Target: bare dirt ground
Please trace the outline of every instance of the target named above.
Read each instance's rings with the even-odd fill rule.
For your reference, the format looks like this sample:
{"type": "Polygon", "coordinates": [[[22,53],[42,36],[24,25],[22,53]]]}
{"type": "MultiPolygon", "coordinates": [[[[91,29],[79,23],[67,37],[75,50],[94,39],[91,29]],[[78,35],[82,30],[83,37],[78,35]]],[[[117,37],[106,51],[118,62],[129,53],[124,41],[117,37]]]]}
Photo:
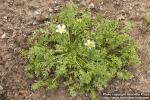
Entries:
{"type": "MultiPolygon", "coordinates": [[[[44,21],[49,21],[47,19],[50,14],[55,13],[67,2],[70,0],[10,0],[0,0],[0,100],[69,100],[70,98],[66,91],[63,87],[53,91],[47,90],[46,88],[42,88],[36,91],[31,90],[31,80],[27,80],[24,75],[23,66],[26,62],[26,60],[18,56],[18,52],[21,48],[25,47],[25,38],[30,34],[33,29],[42,25],[44,21]]],[[[91,7],[93,12],[98,11],[102,12],[106,18],[112,19],[127,20],[131,20],[135,25],[133,31],[129,34],[140,44],[140,48],[138,49],[138,53],[142,63],[129,69],[134,73],[134,78],[128,81],[112,80],[108,86],[104,91],[108,93],[113,92],[150,92],[150,25],[145,22],[143,18],[145,12],[150,12],[150,0],[71,0],[78,4],[82,7],[91,7]]],[[[77,96],[76,100],[87,100],[87,97],[82,98],[77,96]]],[[[103,100],[106,98],[100,98],[103,100]]],[[[111,98],[107,100],[112,100],[111,98]]],[[[100,93],[97,94],[100,95],[100,93]]]]}

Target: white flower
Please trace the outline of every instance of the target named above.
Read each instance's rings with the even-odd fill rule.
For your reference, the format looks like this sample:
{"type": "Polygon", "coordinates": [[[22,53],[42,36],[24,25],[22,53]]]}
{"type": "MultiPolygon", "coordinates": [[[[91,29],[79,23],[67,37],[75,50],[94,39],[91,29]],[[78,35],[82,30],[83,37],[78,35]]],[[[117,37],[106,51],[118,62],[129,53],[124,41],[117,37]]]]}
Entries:
{"type": "Polygon", "coordinates": [[[66,32],[66,26],[64,24],[60,25],[61,24],[57,25],[57,27],[56,32],[61,33],[61,34],[66,32]]]}
{"type": "Polygon", "coordinates": [[[90,49],[93,48],[95,48],[95,42],[90,40],[87,40],[87,42],[83,44],[86,46],[90,49]]]}

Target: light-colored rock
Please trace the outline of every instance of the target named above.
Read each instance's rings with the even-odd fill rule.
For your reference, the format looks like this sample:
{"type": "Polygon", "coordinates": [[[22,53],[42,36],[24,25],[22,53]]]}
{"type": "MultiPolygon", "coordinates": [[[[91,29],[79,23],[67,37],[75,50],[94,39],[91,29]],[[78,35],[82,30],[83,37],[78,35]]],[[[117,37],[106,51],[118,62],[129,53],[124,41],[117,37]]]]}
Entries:
{"type": "Polygon", "coordinates": [[[89,8],[95,8],[95,5],[92,3],[90,3],[89,6],[89,8]]]}
{"type": "Polygon", "coordinates": [[[51,14],[53,11],[53,10],[54,9],[50,8],[48,9],[51,14]]]}
{"type": "Polygon", "coordinates": [[[4,33],[1,37],[2,39],[6,38],[6,33],[4,33]]]}
{"type": "Polygon", "coordinates": [[[3,90],[3,88],[0,84],[0,90],[3,90]]]}
{"type": "Polygon", "coordinates": [[[42,13],[39,11],[34,11],[33,14],[35,16],[40,15],[42,13]]]}

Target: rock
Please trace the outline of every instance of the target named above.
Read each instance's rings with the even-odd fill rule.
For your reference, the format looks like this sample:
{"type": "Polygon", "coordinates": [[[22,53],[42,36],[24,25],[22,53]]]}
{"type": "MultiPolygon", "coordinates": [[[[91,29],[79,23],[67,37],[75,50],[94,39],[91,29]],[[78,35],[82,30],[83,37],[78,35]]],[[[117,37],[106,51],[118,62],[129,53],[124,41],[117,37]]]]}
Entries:
{"type": "Polygon", "coordinates": [[[85,0],[83,0],[80,4],[84,6],[88,5],[87,4],[85,0]]]}
{"type": "Polygon", "coordinates": [[[59,10],[60,6],[56,6],[55,8],[54,6],[54,11],[55,13],[59,10]]]}
{"type": "Polygon", "coordinates": [[[125,16],[121,15],[120,14],[117,18],[117,20],[121,21],[119,20],[125,20],[126,19],[125,16]]]}
{"type": "Polygon", "coordinates": [[[46,98],[46,95],[44,95],[43,98],[46,98]]]}
{"type": "Polygon", "coordinates": [[[32,24],[33,25],[37,25],[40,24],[36,21],[33,21],[32,24]]]}
{"type": "Polygon", "coordinates": [[[89,6],[89,8],[93,9],[94,7],[95,9],[95,5],[92,3],[90,3],[89,6]]]}
{"type": "Polygon", "coordinates": [[[33,14],[35,16],[40,15],[42,13],[39,11],[34,11],[33,14]]]}
{"type": "Polygon", "coordinates": [[[12,38],[15,38],[16,36],[16,32],[13,32],[12,34],[12,38]]]}
{"type": "Polygon", "coordinates": [[[0,84],[0,91],[4,89],[3,88],[0,84]]]}
{"type": "Polygon", "coordinates": [[[2,39],[6,38],[6,33],[4,33],[1,37],[2,39]]]}
{"type": "Polygon", "coordinates": [[[50,8],[48,9],[51,14],[53,11],[53,10],[54,9],[50,8]]]}
{"type": "Polygon", "coordinates": [[[6,16],[2,17],[6,20],[9,18],[6,16]]]}

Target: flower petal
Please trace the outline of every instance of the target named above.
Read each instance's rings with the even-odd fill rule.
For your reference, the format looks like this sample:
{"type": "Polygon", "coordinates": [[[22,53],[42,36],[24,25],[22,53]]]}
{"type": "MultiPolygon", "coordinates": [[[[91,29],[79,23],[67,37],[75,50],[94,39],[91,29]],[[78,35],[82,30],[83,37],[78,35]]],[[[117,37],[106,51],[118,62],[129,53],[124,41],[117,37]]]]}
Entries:
{"type": "Polygon", "coordinates": [[[86,46],[89,44],[85,43],[83,44],[86,46]]]}
{"type": "Polygon", "coordinates": [[[64,34],[66,31],[66,29],[64,29],[64,34]]]}
{"type": "Polygon", "coordinates": [[[59,25],[56,26],[58,30],[59,29],[61,28],[61,27],[60,23],[59,25]]]}
{"type": "Polygon", "coordinates": [[[66,27],[63,23],[61,27],[61,28],[65,29],[66,27]]]}
{"type": "Polygon", "coordinates": [[[57,28],[56,31],[56,32],[60,32],[57,28]]]}

